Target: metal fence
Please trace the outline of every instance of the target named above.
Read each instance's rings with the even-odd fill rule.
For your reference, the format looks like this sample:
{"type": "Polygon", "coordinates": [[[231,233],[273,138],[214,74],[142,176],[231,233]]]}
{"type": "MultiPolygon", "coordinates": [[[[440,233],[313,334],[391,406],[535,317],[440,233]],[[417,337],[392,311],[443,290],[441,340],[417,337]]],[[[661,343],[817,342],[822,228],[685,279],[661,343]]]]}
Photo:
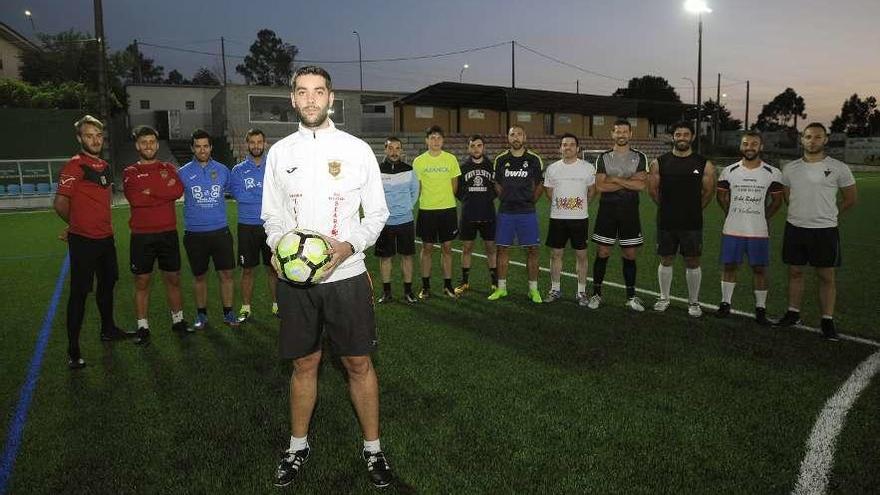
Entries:
{"type": "Polygon", "coordinates": [[[37,196],[48,196],[57,191],[58,177],[61,170],[70,158],[52,158],[46,159],[0,160],[0,198],[19,198],[37,196]]]}

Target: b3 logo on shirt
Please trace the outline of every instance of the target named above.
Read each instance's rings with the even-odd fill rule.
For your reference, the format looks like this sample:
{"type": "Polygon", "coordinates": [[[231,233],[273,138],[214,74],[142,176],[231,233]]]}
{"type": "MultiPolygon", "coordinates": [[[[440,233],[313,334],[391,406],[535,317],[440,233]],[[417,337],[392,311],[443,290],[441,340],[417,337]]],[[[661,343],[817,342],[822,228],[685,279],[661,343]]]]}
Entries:
{"type": "Polygon", "coordinates": [[[203,191],[202,186],[196,185],[191,187],[192,195],[196,200],[201,201],[211,199],[215,199],[220,196],[221,186],[217,185],[212,185],[209,192],[203,191]]]}

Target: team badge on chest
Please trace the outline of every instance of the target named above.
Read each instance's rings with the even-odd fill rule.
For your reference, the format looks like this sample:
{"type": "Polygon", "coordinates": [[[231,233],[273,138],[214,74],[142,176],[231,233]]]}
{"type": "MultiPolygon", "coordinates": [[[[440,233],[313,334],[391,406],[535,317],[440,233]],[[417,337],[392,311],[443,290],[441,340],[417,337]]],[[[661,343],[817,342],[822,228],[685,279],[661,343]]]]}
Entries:
{"type": "Polygon", "coordinates": [[[337,160],[329,160],[328,163],[328,171],[331,176],[335,178],[339,176],[341,169],[342,162],[337,160]]]}
{"type": "Polygon", "coordinates": [[[216,170],[212,170],[210,174],[211,179],[212,181],[216,181],[218,177],[218,174],[216,170]]]}

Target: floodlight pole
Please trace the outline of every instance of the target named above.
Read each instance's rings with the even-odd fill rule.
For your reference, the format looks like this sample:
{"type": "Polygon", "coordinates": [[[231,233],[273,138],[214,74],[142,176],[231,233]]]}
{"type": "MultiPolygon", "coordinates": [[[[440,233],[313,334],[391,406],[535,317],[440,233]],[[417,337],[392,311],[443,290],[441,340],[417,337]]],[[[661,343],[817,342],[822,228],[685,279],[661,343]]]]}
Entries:
{"type": "Polygon", "coordinates": [[[360,90],[362,93],[364,89],[363,82],[363,70],[362,47],[361,38],[358,31],[354,30],[352,33],[357,37],[358,45],[358,58],[359,62],[360,82],[360,90]]]}
{"type": "Polygon", "coordinates": [[[696,147],[697,153],[701,153],[702,115],[702,101],[701,97],[702,85],[702,33],[703,29],[702,20],[702,13],[698,13],[698,57],[697,80],[696,98],[697,100],[697,118],[696,141],[696,147]]]}

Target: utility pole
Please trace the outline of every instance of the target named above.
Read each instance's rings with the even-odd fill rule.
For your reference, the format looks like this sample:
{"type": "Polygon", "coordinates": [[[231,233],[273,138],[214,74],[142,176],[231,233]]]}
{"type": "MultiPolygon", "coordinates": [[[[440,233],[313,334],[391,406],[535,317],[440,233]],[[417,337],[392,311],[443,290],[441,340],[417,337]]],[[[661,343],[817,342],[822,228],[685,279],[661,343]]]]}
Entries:
{"type": "Polygon", "coordinates": [[[718,73],[717,78],[716,108],[715,111],[713,131],[713,144],[717,144],[719,140],[720,136],[720,132],[719,128],[720,124],[720,110],[721,100],[720,102],[721,94],[720,90],[721,84],[721,73],[718,73]]]}
{"type": "Polygon", "coordinates": [[[698,20],[698,63],[697,86],[697,127],[696,131],[697,141],[697,153],[701,152],[702,119],[702,67],[702,33],[703,29],[702,22],[702,13],[700,13],[698,20]]]}
{"type": "Polygon", "coordinates": [[[579,80],[580,79],[576,80],[576,94],[579,94],[579,80]]]}
{"type": "Polygon", "coordinates": [[[516,89],[515,80],[515,50],[516,40],[511,41],[511,78],[512,76],[511,83],[511,88],[516,89]]]}
{"type": "Polygon", "coordinates": [[[749,112],[750,90],[750,81],[746,80],[746,93],[745,114],[744,129],[749,131],[749,112]]]}
{"type": "Polygon", "coordinates": [[[133,54],[136,64],[135,69],[136,83],[143,83],[142,68],[142,62],[139,49],[139,45],[137,39],[133,39],[134,54],[133,54]]]}
{"type": "Polygon", "coordinates": [[[107,84],[105,42],[104,36],[103,19],[102,0],[94,0],[94,17],[96,41],[98,45],[98,55],[97,59],[98,79],[99,107],[99,118],[105,126],[105,135],[108,134],[109,126],[109,117],[107,91],[107,84]]]}
{"type": "Polygon", "coordinates": [[[225,53],[225,39],[221,36],[220,40],[221,42],[221,57],[222,61],[223,81],[223,85],[226,86],[227,84],[227,73],[225,53]]]}

